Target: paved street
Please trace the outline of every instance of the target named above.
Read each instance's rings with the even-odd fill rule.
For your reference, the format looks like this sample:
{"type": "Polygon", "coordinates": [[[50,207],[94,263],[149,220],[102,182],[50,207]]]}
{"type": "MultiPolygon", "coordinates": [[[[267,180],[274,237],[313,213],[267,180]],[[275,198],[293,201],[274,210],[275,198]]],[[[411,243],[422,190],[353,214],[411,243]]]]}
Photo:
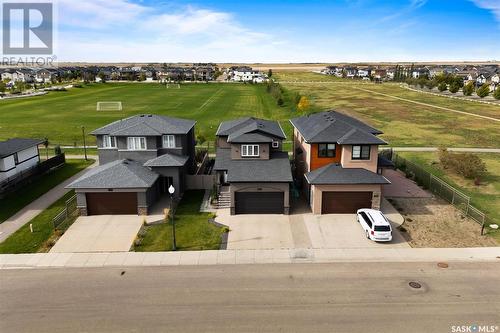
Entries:
{"type": "Polygon", "coordinates": [[[500,286],[498,282],[500,267],[499,263],[450,263],[449,268],[439,268],[435,263],[351,263],[276,265],[192,266],[141,268],[49,269],[27,270],[4,270],[0,276],[0,331],[6,332],[332,332],[451,332],[451,325],[500,325],[500,286]],[[422,287],[414,290],[407,285],[411,281],[419,282],[422,287]]]}

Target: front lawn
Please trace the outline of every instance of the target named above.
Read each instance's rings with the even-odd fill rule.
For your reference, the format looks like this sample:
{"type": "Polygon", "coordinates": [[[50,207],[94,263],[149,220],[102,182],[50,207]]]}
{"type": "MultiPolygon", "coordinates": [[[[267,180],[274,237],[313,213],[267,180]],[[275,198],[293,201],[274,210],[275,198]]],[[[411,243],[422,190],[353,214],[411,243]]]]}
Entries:
{"type": "Polygon", "coordinates": [[[9,194],[4,198],[0,200],[0,224],[16,213],[24,207],[40,197],[59,184],[86,168],[94,162],[94,160],[66,160],[66,164],[62,167],[42,176],[33,182],[9,194]]]}
{"type": "Polygon", "coordinates": [[[51,247],[49,243],[52,238],[56,238],[58,236],[54,230],[52,222],[53,218],[61,211],[65,208],[65,202],[74,195],[74,191],[70,191],[30,221],[22,227],[0,244],[0,254],[4,254],[11,253],[15,254],[22,253],[26,253],[47,252],[51,247]],[[34,232],[32,234],[28,225],[32,224],[34,232]]]}
{"type": "Polygon", "coordinates": [[[15,214],[24,207],[50,190],[62,182],[86,168],[94,162],[94,160],[66,160],[66,164],[62,167],[56,170],[42,176],[33,182],[9,194],[4,198],[0,200],[0,224],[8,218],[15,214]]]}
{"type": "MultiPolygon", "coordinates": [[[[224,229],[216,226],[207,221],[213,214],[198,212],[204,195],[204,191],[187,191],[180,202],[175,215],[177,249],[186,251],[195,250],[216,250],[220,248],[222,234],[224,233],[224,229]]],[[[168,223],[144,227],[140,232],[145,232],[144,238],[140,238],[140,245],[134,246],[134,250],[138,252],[151,252],[168,251],[172,250],[172,225],[170,219],[168,223]]]]}

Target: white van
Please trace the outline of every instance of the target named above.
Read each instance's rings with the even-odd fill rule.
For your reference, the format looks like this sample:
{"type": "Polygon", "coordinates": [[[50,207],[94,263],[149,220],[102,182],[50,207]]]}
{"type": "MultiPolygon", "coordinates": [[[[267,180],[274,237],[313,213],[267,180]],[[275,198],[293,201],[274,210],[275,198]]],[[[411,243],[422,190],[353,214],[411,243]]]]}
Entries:
{"type": "Polygon", "coordinates": [[[369,209],[359,209],[357,212],[357,220],[360,224],[364,230],[367,238],[373,241],[382,242],[388,242],[392,240],[392,229],[390,223],[383,213],[377,210],[369,209]]]}

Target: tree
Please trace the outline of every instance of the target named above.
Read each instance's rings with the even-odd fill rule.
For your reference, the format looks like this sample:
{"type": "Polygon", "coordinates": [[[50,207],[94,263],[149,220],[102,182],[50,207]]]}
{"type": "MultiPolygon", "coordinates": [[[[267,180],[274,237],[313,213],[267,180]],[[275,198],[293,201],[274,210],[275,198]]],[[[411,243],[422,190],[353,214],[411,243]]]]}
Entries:
{"type": "Polygon", "coordinates": [[[493,96],[495,99],[500,100],[500,84],[496,89],[493,94],[493,96]]]}
{"type": "Polygon", "coordinates": [[[438,86],[438,90],[441,92],[443,92],[447,90],[447,84],[445,82],[441,82],[438,86]]]}
{"type": "Polygon", "coordinates": [[[0,93],[4,93],[6,90],[6,84],[2,81],[0,81],[0,93]]]}
{"type": "Polygon", "coordinates": [[[463,87],[463,94],[466,96],[471,96],[474,91],[474,86],[472,82],[469,82],[468,84],[463,87]]]}
{"type": "Polygon", "coordinates": [[[483,98],[489,95],[490,92],[489,87],[487,84],[483,84],[482,86],[477,89],[476,94],[481,98],[483,98]]]}
{"type": "Polygon", "coordinates": [[[460,88],[459,84],[455,81],[454,81],[450,84],[449,91],[454,94],[458,92],[460,88]]]}
{"type": "Polygon", "coordinates": [[[101,80],[102,83],[106,83],[106,75],[102,72],[101,71],[98,75],[98,76],[101,80]]]}
{"type": "Polygon", "coordinates": [[[145,73],[141,73],[139,76],[139,81],[146,81],[146,75],[145,73]]]}
{"type": "Polygon", "coordinates": [[[434,89],[435,85],[436,87],[436,82],[433,80],[427,80],[426,85],[426,87],[430,90],[434,89]]]}
{"type": "Polygon", "coordinates": [[[271,78],[273,74],[273,73],[272,69],[269,69],[268,72],[268,77],[271,78]]]}
{"type": "Polygon", "coordinates": [[[309,100],[306,96],[302,96],[297,106],[298,110],[302,112],[307,110],[310,106],[310,104],[309,100]]]}

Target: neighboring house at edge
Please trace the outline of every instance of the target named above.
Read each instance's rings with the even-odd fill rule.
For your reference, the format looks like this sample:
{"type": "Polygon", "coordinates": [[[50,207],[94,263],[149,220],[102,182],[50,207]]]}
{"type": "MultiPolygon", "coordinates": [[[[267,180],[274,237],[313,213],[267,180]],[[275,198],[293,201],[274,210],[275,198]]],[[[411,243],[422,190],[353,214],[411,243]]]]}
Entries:
{"type": "Polygon", "coordinates": [[[186,188],[185,175],[194,173],[195,165],[195,136],[194,131],[195,121],[155,115],[139,115],[116,121],[90,133],[96,136],[100,164],[72,183],[67,188],[75,189],[77,196],[77,204],[81,215],[122,214],[133,214],[146,215],[151,206],[163,195],[167,195],[169,186],[174,185],[176,198],[180,196],[186,188]]]}
{"type": "Polygon", "coordinates": [[[237,120],[222,122],[217,131],[217,154],[214,169],[217,173],[219,184],[228,185],[230,193],[230,210],[232,215],[237,214],[289,214],[290,206],[290,185],[293,181],[288,153],[282,150],[283,141],[286,137],[278,122],[253,118],[242,118],[237,120]]]}
{"type": "Polygon", "coordinates": [[[0,142],[0,182],[10,177],[14,177],[19,173],[35,166],[40,162],[38,146],[44,142],[44,140],[21,138],[15,138],[0,142]]]}
{"type": "Polygon", "coordinates": [[[380,209],[382,185],[390,183],[387,179],[378,173],[378,146],[387,144],[377,137],[381,132],[360,121],[335,111],[327,111],[296,118],[291,120],[294,130],[294,169],[296,182],[301,186],[314,214],[343,213],[355,213],[357,209],[364,208],[380,209]]]}

